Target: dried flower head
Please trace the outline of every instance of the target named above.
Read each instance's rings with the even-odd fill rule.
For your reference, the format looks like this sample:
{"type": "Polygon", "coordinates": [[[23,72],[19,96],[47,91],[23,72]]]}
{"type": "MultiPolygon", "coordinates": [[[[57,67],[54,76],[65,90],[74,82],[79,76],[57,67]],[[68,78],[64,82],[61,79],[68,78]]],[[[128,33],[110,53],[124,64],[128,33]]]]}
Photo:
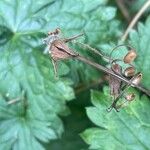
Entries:
{"type": "MultiPolygon", "coordinates": [[[[56,61],[70,58],[78,56],[78,54],[72,50],[67,46],[65,38],[64,40],[60,38],[59,33],[60,33],[60,29],[57,28],[54,32],[48,32],[48,37],[44,39],[44,43],[47,44],[48,48],[48,51],[52,59],[52,61],[54,68],[55,76],[58,76],[56,75],[57,73],[57,68],[56,61]]],[[[73,38],[71,39],[73,39],[77,38],[75,37],[73,38]]],[[[78,35],[77,37],[79,37],[78,35]]]]}
{"type": "Polygon", "coordinates": [[[131,94],[127,94],[125,97],[126,100],[129,101],[133,101],[135,98],[135,94],[133,93],[129,93],[131,94]]]}

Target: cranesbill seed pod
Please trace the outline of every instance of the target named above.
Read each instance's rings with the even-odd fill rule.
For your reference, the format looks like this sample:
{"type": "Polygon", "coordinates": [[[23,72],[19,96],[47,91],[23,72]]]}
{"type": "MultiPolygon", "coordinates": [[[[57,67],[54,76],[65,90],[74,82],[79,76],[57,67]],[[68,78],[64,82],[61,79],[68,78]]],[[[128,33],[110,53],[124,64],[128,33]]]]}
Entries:
{"type": "Polygon", "coordinates": [[[124,75],[127,77],[131,77],[135,75],[135,71],[136,72],[134,67],[129,67],[124,70],[124,75]]]}
{"type": "Polygon", "coordinates": [[[49,53],[53,59],[53,60],[57,61],[58,60],[65,59],[78,56],[79,55],[72,50],[61,40],[54,40],[56,41],[52,41],[54,42],[52,43],[50,48],[49,53]]]}
{"type": "MultiPolygon", "coordinates": [[[[43,41],[48,47],[48,49],[46,49],[45,53],[48,51],[52,59],[52,62],[54,69],[55,76],[57,76],[57,61],[66,59],[73,58],[79,56],[79,54],[75,52],[71,49],[70,49],[66,43],[66,41],[67,43],[70,39],[66,39],[67,40],[60,39],[59,33],[61,32],[59,28],[56,29],[56,30],[52,32],[48,32],[48,37],[46,37],[43,41]]],[[[71,39],[76,39],[74,38],[80,37],[78,36],[80,35],[76,36],[72,38],[71,39]]]]}
{"type": "Polygon", "coordinates": [[[133,84],[138,85],[140,82],[142,78],[142,73],[138,73],[135,77],[134,76],[132,80],[131,78],[133,84]]]}
{"type": "Polygon", "coordinates": [[[131,93],[127,95],[126,94],[125,98],[127,101],[131,101],[135,99],[135,94],[133,93],[131,93]]]}
{"type": "Polygon", "coordinates": [[[134,51],[136,50],[130,50],[126,55],[123,60],[125,64],[126,63],[128,64],[132,63],[137,56],[136,52],[134,51]]]}

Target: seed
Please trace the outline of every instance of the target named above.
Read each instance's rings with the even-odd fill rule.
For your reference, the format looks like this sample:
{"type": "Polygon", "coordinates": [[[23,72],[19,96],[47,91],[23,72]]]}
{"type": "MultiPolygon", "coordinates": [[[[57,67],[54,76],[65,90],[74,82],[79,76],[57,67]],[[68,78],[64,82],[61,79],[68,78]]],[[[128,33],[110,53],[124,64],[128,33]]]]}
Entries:
{"type": "Polygon", "coordinates": [[[130,50],[124,58],[123,60],[125,64],[126,63],[128,64],[132,63],[137,56],[136,52],[134,51],[136,50],[130,50]]]}
{"type": "Polygon", "coordinates": [[[125,69],[124,74],[126,77],[130,77],[134,76],[135,72],[135,68],[133,67],[129,67],[125,69]]]}

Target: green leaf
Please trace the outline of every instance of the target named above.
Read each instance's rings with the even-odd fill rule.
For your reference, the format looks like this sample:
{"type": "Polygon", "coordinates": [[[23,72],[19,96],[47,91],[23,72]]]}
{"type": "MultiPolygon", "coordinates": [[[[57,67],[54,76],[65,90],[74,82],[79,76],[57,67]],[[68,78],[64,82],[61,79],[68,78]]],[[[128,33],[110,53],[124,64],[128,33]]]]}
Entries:
{"type": "Polygon", "coordinates": [[[145,96],[139,97],[138,93],[135,90],[134,93],[136,93],[136,97],[134,101],[130,103],[127,107],[123,108],[118,112],[112,111],[108,113],[106,110],[107,108],[110,104],[111,103],[108,89],[104,88],[103,94],[102,92],[92,91],[91,95],[92,101],[93,106],[89,107],[87,107],[86,111],[88,116],[90,119],[97,127],[90,128],[85,130],[81,135],[85,142],[90,145],[89,149],[97,149],[112,150],[121,149],[125,150],[129,149],[136,150],[144,150],[149,149],[150,145],[150,140],[149,142],[148,137],[150,133],[150,120],[148,116],[149,116],[150,111],[149,106],[150,108],[150,103],[149,99],[145,96]]]}
{"type": "Polygon", "coordinates": [[[150,50],[149,52],[150,46],[150,34],[149,30],[150,26],[150,17],[148,17],[145,24],[139,23],[138,25],[138,29],[137,31],[133,30],[130,34],[130,42],[132,46],[136,48],[138,56],[136,60],[135,59],[136,66],[138,71],[141,71],[143,75],[143,79],[142,83],[143,83],[145,87],[150,88],[150,82],[149,78],[150,70],[150,50]]]}
{"type": "MultiPolygon", "coordinates": [[[[119,23],[115,18],[116,8],[106,6],[107,0],[94,0],[96,1],[86,0],[66,1],[60,0],[46,0],[42,1],[30,0],[22,1],[24,0],[4,0],[0,2],[0,70],[0,94],[2,95],[0,101],[0,125],[2,125],[0,129],[0,137],[5,140],[0,142],[1,149],[43,149],[43,148],[38,141],[47,142],[52,139],[59,138],[63,131],[63,125],[58,115],[67,115],[69,111],[66,105],[66,102],[74,98],[74,93],[72,88],[70,87],[72,83],[66,76],[69,72],[68,66],[63,63],[60,64],[59,75],[64,76],[58,80],[54,80],[53,68],[49,58],[50,57],[43,54],[44,48],[42,45],[42,40],[47,32],[56,28],[57,27],[61,28],[66,37],[80,32],[85,31],[85,41],[89,41],[89,43],[98,44],[102,44],[110,42],[113,38],[115,41],[120,33],[118,29],[119,23]],[[12,104],[10,108],[4,98],[7,94],[9,100],[19,98],[23,90],[26,94],[25,98],[27,102],[27,113],[23,113],[26,106],[21,106],[20,102],[12,104]],[[29,143],[33,140],[33,144],[29,143]]],[[[83,71],[80,70],[81,68],[86,70],[86,75],[91,79],[97,72],[97,76],[100,76],[98,72],[88,70],[84,65],[78,68],[78,62],[74,68],[76,73],[79,69],[83,76],[83,71]]],[[[76,78],[80,78],[78,74],[76,78]]]]}
{"type": "MultiPolygon", "coordinates": [[[[66,105],[66,102],[74,98],[74,93],[72,88],[70,87],[72,83],[69,79],[65,78],[58,80],[54,80],[53,68],[49,57],[43,54],[41,50],[45,48],[40,46],[42,43],[43,32],[47,33],[46,29],[47,21],[45,20],[46,14],[43,15],[42,11],[51,6],[55,1],[46,1],[40,2],[28,0],[26,2],[17,0],[9,1],[3,0],[5,1],[0,1],[0,45],[1,43],[0,52],[0,94],[3,95],[0,99],[0,134],[1,138],[0,143],[0,149],[29,149],[40,149],[38,150],[44,149],[38,141],[46,142],[60,137],[63,131],[63,124],[58,115],[67,115],[69,111],[66,105]],[[27,105],[28,105],[26,114],[22,114],[25,106],[20,106],[20,102],[12,104],[14,106],[7,106],[7,102],[2,98],[6,95],[9,95],[9,100],[21,97],[22,89],[26,94],[27,105]]],[[[66,75],[69,71],[68,67],[63,62],[60,67],[60,75],[66,75]]]]}

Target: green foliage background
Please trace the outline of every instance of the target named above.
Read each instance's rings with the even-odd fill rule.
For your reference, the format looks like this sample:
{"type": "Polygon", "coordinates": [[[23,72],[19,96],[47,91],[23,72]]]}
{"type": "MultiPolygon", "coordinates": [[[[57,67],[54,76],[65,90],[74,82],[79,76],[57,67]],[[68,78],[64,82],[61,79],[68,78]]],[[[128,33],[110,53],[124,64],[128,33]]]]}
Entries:
{"type": "MultiPolygon", "coordinates": [[[[104,74],[80,62],[71,60],[59,63],[59,80],[55,80],[53,73],[53,68],[49,56],[44,54],[45,45],[42,44],[42,40],[46,35],[47,32],[53,30],[58,27],[62,29],[64,37],[68,37],[83,32],[85,33],[84,37],[78,40],[97,48],[102,49],[104,53],[108,54],[112,48],[117,44],[127,25],[126,21],[123,17],[115,2],[106,0],[44,0],[40,1],[32,0],[1,0],[0,3],[0,150],[45,150],[56,150],[96,149],[111,150],[119,149],[126,150],[145,150],[150,148],[150,141],[148,138],[150,134],[150,121],[149,116],[150,105],[148,97],[135,90],[136,96],[136,100],[129,107],[122,110],[118,113],[114,112],[107,114],[106,109],[111,103],[107,84],[104,83],[99,85],[98,81],[102,79],[104,74]],[[7,101],[18,98],[19,102],[9,105],[7,101]],[[90,94],[90,89],[94,89],[90,94]]],[[[138,57],[135,62],[137,69],[143,73],[143,79],[142,83],[144,87],[150,88],[150,80],[149,76],[150,72],[150,22],[149,11],[147,11],[141,20],[136,29],[131,32],[128,41],[138,51],[138,57]]],[[[98,63],[105,65],[104,61],[95,56],[84,49],[73,43],[69,45],[83,55],[94,60],[98,63]]],[[[139,10],[139,6],[145,2],[142,0],[134,1],[133,5],[129,10],[132,16],[139,10]]]]}

